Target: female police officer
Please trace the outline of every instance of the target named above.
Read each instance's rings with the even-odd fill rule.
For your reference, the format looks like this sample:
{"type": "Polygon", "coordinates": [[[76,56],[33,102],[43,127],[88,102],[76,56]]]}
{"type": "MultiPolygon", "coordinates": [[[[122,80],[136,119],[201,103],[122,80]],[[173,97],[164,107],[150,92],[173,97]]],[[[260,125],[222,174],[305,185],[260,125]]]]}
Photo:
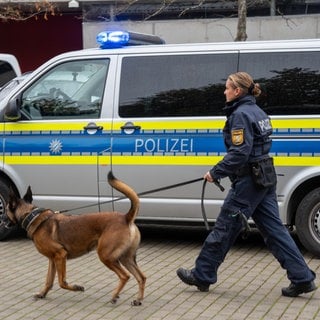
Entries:
{"type": "Polygon", "coordinates": [[[229,76],[226,82],[226,87],[224,93],[226,97],[226,104],[225,108],[227,119],[223,132],[227,152],[223,159],[203,176],[209,182],[219,181],[223,178],[228,176],[233,184],[224,202],[214,228],[205,241],[199,255],[196,260],[194,269],[190,270],[179,268],[176,273],[184,283],[195,286],[201,291],[208,291],[210,285],[217,281],[217,272],[227,253],[241,231],[245,222],[251,217],[260,231],[268,248],[287,272],[287,277],[291,282],[288,287],[282,289],[282,294],[286,296],[295,297],[303,293],[311,292],[316,289],[314,282],[315,274],[308,266],[292,238],[280,219],[276,196],[276,177],[272,160],[268,154],[271,147],[271,139],[272,127],[268,116],[255,104],[255,97],[261,93],[259,85],[254,83],[250,75],[244,72],[239,72],[229,76]]]}

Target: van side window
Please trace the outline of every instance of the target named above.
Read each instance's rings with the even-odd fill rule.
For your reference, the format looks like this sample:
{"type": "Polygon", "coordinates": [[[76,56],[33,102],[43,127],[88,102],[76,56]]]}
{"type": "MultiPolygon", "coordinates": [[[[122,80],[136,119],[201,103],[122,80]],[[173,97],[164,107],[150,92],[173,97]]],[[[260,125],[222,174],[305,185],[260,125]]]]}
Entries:
{"type": "Polygon", "coordinates": [[[8,62],[0,60],[0,87],[7,83],[9,81],[17,76],[14,70],[10,64],[8,62]]]}
{"type": "Polygon", "coordinates": [[[262,94],[257,101],[260,106],[270,115],[295,115],[320,114],[320,52],[311,52],[305,51],[303,52],[291,52],[249,53],[244,53],[240,55],[240,65],[239,69],[247,72],[252,75],[256,82],[261,84],[262,94]]]}
{"type": "Polygon", "coordinates": [[[104,90],[109,63],[107,59],[97,60],[79,60],[63,63],[55,67],[43,75],[27,89],[22,93],[22,105],[21,112],[25,119],[39,120],[44,119],[59,119],[98,118],[100,114],[104,90]]]}
{"type": "Polygon", "coordinates": [[[227,75],[237,70],[238,55],[235,53],[225,53],[223,54],[208,54],[174,55],[127,57],[122,60],[122,67],[120,87],[119,110],[120,117],[165,117],[194,116],[206,116],[225,115],[222,109],[225,103],[224,90],[227,75]]]}

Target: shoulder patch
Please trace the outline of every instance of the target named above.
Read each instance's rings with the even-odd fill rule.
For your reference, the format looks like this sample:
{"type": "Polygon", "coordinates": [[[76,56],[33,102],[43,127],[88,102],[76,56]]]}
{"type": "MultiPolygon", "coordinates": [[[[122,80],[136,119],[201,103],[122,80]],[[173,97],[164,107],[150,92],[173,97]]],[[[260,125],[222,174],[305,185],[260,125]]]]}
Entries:
{"type": "Polygon", "coordinates": [[[244,140],[244,129],[235,129],[237,130],[232,130],[231,133],[232,144],[235,145],[239,145],[243,144],[244,140]]]}

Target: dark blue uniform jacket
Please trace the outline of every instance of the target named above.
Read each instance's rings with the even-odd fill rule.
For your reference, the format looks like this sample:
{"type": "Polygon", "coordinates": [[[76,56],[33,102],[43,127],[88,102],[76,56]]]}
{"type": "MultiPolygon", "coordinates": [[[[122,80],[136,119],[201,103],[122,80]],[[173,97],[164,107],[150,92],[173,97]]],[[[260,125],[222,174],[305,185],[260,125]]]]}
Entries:
{"type": "Polygon", "coordinates": [[[271,139],[272,129],[270,120],[267,114],[261,108],[256,105],[255,97],[251,95],[246,95],[228,103],[224,109],[227,115],[227,120],[223,129],[224,141],[226,147],[227,153],[221,161],[209,171],[214,180],[218,180],[222,178],[236,176],[240,169],[248,167],[248,164],[267,157],[271,146],[271,139]]]}

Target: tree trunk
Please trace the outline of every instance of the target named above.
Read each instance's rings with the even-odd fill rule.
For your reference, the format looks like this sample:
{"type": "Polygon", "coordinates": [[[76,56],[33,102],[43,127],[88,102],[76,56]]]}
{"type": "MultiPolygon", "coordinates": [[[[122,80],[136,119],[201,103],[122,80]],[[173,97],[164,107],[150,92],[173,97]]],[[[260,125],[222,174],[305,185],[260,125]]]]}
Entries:
{"type": "Polygon", "coordinates": [[[271,16],[275,16],[276,12],[276,1],[274,0],[270,0],[270,14],[271,16]]]}
{"type": "Polygon", "coordinates": [[[238,0],[238,18],[237,35],[235,39],[235,41],[246,41],[247,37],[246,30],[246,23],[247,9],[247,5],[246,0],[238,0]]]}

